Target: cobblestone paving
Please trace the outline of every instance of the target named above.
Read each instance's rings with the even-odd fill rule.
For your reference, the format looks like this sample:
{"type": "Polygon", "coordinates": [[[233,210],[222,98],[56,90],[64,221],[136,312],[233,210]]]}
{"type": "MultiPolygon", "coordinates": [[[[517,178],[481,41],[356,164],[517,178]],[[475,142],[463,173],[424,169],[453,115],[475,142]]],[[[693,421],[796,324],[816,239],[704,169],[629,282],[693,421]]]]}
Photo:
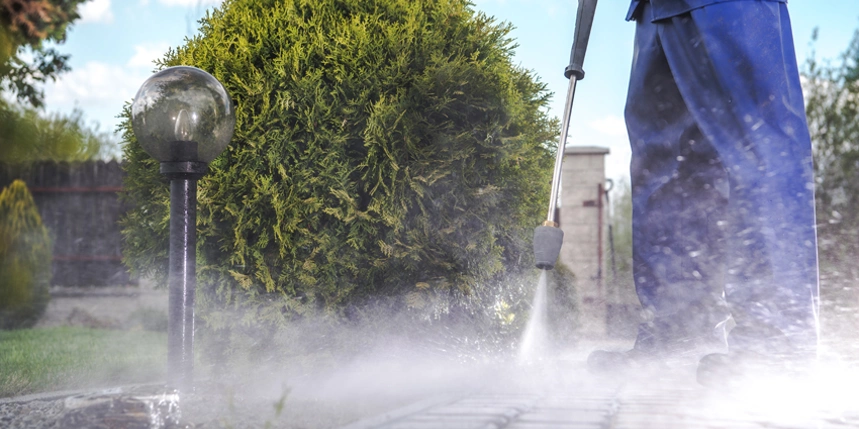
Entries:
{"type": "MultiPolygon", "coordinates": [[[[291,429],[319,429],[337,427],[348,429],[602,429],[859,429],[859,367],[852,364],[825,366],[828,370],[806,380],[768,380],[730,389],[707,389],[694,382],[694,366],[673,371],[599,378],[586,372],[581,355],[563,361],[533,365],[468,366],[466,371],[449,372],[447,377],[424,366],[424,380],[420,380],[418,367],[410,366],[409,373],[399,372],[387,365],[383,368],[394,375],[374,386],[371,381],[379,377],[376,372],[351,380],[342,380],[350,372],[361,373],[360,366],[331,376],[340,395],[318,396],[296,384],[286,398],[284,414],[272,414],[272,396],[222,396],[214,386],[200,390],[208,392],[183,399],[181,427],[205,429],[269,427],[291,429]]],[[[0,400],[0,428],[53,429],[75,429],[80,427],[156,429],[170,426],[171,419],[151,418],[173,415],[159,411],[164,403],[162,385],[142,385],[138,387],[97,392],[61,392],[0,400]],[[157,403],[158,414],[149,404],[157,403]]]]}
{"type": "Polygon", "coordinates": [[[815,399],[828,400],[801,390],[806,386],[799,384],[795,385],[798,389],[790,395],[771,385],[756,389],[719,392],[696,385],[686,376],[649,382],[645,379],[628,381],[600,380],[585,376],[577,384],[558,379],[541,389],[519,385],[509,390],[514,393],[499,392],[497,387],[487,391],[442,397],[349,425],[341,429],[561,429],[691,429],[696,428],[719,429],[828,429],[859,428],[859,395],[855,396],[855,389],[850,389],[851,398],[835,403],[814,403],[815,399]]]}

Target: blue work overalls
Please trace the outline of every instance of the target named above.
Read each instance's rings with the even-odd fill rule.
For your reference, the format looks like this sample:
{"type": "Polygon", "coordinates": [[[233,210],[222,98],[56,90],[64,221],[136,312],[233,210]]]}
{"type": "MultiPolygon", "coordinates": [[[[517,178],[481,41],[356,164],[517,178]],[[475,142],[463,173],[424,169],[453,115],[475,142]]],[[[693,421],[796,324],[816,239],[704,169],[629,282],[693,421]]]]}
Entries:
{"type": "Polygon", "coordinates": [[[627,19],[636,21],[635,47],[625,116],[632,150],[631,175],[633,206],[633,271],[637,295],[651,319],[640,326],[636,347],[670,346],[677,341],[725,342],[726,319],[732,315],[737,327],[726,337],[730,348],[767,353],[815,353],[818,336],[818,276],[811,146],[786,2],[774,0],[634,0],[627,19]]]}

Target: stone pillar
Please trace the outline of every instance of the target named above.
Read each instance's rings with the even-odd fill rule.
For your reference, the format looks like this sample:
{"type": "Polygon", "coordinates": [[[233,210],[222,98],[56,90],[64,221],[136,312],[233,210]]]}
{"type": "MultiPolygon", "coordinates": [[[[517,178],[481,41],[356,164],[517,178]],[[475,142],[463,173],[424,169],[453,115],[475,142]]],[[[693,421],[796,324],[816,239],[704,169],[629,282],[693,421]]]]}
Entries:
{"type": "Polygon", "coordinates": [[[564,239],[559,261],[572,271],[576,277],[578,307],[579,311],[580,335],[589,338],[604,338],[607,333],[607,302],[606,279],[608,231],[608,209],[604,195],[606,179],[605,174],[605,157],[609,152],[608,148],[580,146],[567,146],[563,163],[558,217],[561,228],[564,232],[564,239]]]}

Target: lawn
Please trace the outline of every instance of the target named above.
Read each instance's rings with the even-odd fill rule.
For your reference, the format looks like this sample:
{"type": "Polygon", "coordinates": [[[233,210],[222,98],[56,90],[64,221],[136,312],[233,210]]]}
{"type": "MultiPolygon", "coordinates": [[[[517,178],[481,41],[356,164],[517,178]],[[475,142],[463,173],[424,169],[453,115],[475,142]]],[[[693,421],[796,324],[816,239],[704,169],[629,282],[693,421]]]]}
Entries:
{"type": "Polygon", "coordinates": [[[5,397],[59,390],[110,386],[164,380],[166,373],[166,333],[137,330],[124,331],[73,327],[47,328],[0,331],[0,397],[5,397]]]}

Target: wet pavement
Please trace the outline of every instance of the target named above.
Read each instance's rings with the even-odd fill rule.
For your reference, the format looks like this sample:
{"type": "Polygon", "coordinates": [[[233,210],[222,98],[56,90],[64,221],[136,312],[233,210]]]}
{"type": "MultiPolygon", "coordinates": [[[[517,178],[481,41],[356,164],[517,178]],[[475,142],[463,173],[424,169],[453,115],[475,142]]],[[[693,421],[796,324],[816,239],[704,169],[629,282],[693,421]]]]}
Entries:
{"type": "Polygon", "coordinates": [[[687,368],[665,374],[651,374],[643,376],[598,377],[581,370],[582,365],[574,365],[566,372],[557,372],[557,367],[547,371],[503,377],[481,391],[441,396],[347,425],[340,429],[561,429],[683,429],[698,428],[731,429],[738,428],[809,429],[859,428],[859,388],[855,374],[839,370],[833,378],[825,375],[804,380],[775,378],[740,384],[730,389],[705,388],[694,381],[694,370],[687,368]],[[505,380],[518,379],[517,383],[506,385],[505,380]]]}
{"type": "Polygon", "coordinates": [[[351,424],[341,429],[424,429],[437,428],[460,429],[536,429],[565,428],[588,429],[672,429],[707,428],[722,429],[745,428],[859,428],[859,412],[848,415],[816,416],[810,415],[798,416],[792,413],[775,414],[755,409],[752,405],[738,401],[715,400],[693,392],[678,389],[644,393],[620,392],[615,395],[596,395],[584,393],[568,395],[476,394],[453,398],[417,407],[406,408],[407,412],[394,412],[351,424]]]}
{"type": "Polygon", "coordinates": [[[149,385],[96,392],[75,392],[34,395],[27,397],[0,399],[0,427],[70,429],[81,427],[106,428],[249,428],[264,427],[298,429],[334,428],[347,429],[671,429],[713,428],[820,429],[859,428],[859,371],[855,366],[826,360],[814,377],[802,379],[777,378],[759,379],[727,389],[706,388],[695,383],[694,364],[646,373],[640,371],[625,374],[593,375],[586,370],[583,355],[569,355],[565,360],[518,365],[465,365],[454,371],[410,362],[401,369],[375,360],[368,365],[329,371],[327,380],[314,377],[306,385],[293,378],[290,389],[265,393],[260,382],[249,383],[256,396],[245,388],[224,396],[225,389],[212,387],[182,399],[164,394],[162,385],[149,385]]]}

